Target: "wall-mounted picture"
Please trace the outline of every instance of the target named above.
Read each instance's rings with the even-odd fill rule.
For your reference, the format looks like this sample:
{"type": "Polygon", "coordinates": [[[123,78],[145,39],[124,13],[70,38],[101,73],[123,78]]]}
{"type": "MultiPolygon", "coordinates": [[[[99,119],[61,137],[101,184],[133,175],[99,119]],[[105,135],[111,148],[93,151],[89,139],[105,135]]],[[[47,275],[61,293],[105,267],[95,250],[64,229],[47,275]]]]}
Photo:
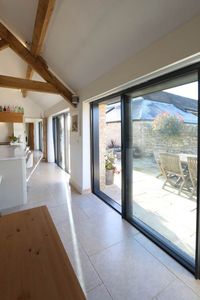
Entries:
{"type": "Polygon", "coordinates": [[[76,114],[77,115],[73,115],[71,119],[71,131],[74,132],[78,132],[78,115],[76,114]]]}

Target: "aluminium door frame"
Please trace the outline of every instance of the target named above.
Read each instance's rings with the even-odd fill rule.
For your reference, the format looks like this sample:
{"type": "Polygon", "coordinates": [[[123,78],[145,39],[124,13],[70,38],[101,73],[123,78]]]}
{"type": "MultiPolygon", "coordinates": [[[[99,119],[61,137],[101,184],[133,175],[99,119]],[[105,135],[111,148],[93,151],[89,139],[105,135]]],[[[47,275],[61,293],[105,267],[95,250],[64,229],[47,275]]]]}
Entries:
{"type": "Polygon", "coordinates": [[[99,146],[98,148],[99,142],[99,119],[98,108],[98,104],[97,102],[93,102],[92,104],[91,102],[91,111],[90,109],[91,115],[90,114],[91,123],[91,127],[90,125],[91,131],[92,140],[91,145],[91,154],[92,162],[91,167],[92,181],[92,192],[95,194],[105,202],[119,213],[121,214],[121,206],[111,198],[100,190],[99,179],[99,146]]]}
{"type": "MultiPolygon", "coordinates": [[[[122,217],[139,229],[144,234],[161,248],[195,275],[196,279],[200,279],[200,214],[199,191],[200,169],[198,166],[197,183],[197,203],[196,226],[196,245],[195,264],[186,257],[185,258],[185,253],[180,254],[175,247],[166,245],[165,240],[163,237],[139,220],[136,221],[129,217],[128,211],[130,210],[129,204],[130,202],[130,190],[128,193],[127,183],[130,178],[130,168],[126,168],[127,161],[130,161],[130,157],[128,157],[124,147],[127,147],[126,140],[122,137],[125,137],[129,128],[126,123],[126,119],[129,113],[127,109],[127,99],[126,94],[132,92],[142,89],[148,86],[149,87],[162,82],[178,77],[183,76],[191,72],[198,72],[198,165],[199,167],[200,155],[200,103],[199,105],[200,97],[200,63],[195,63],[160,76],[117,93],[99,99],[91,104],[91,135],[92,139],[91,148],[92,165],[91,163],[92,185],[92,190],[95,194],[98,187],[98,176],[99,171],[98,166],[98,159],[99,151],[96,146],[98,143],[99,133],[96,126],[98,118],[98,108],[97,104],[103,101],[111,99],[115,97],[121,97],[121,120],[122,142],[122,211],[121,209],[122,217]]],[[[112,199],[107,199],[106,201],[102,199],[112,207],[112,199]]],[[[102,198],[101,192],[96,194],[101,198],[102,198]]]]}

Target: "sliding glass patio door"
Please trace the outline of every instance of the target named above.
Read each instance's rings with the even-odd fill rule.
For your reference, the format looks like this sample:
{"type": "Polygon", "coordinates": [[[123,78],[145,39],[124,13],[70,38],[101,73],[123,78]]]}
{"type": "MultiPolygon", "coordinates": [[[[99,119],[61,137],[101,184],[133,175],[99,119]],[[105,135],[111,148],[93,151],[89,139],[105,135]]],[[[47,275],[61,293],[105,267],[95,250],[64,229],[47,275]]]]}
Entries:
{"type": "Polygon", "coordinates": [[[57,165],[67,172],[69,172],[69,118],[68,114],[64,113],[54,117],[53,120],[53,127],[54,145],[55,161],[57,165]]]}
{"type": "Polygon", "coordinates": [[[142,232],[176,259],[199,278],[200,274],[199,209],[199,186],[198,182],[199,174],[198,168],[199,152],[199,65],[198,64],[171,73],[152,80],[146,83],[139,85],[121,93],[118,98],[108,97],[91,104],[92,127],[93,187],[93,192],[116,209],[116,205],[120,205],[117,210],[122,213],[122,216],[135,226],[142,232]],[[106,164],[110,153],[114,156],[114,164],[120,172],[116,172],[112,185],[107,184],[106,177],[106,164]],[[117,132],[120,141],[115,142],[117,132]]]}
{"type": "Polygon", "coordinates": [[[131,138],[129,156],[129,185],[131,185],[128,197],[129,204],[127,212],[128,219],[145,232],[186,262],[191,269],[195,267],[196,243],[197,196],[197,170],[198,148],[198,74],[196,72],[183,76],[144,88],[126,95],[126,100],[128,108],[131,112],[128,117],[131,118],[128,129],[128,133],[131,138]]]}
{"type": "Polygon", "coordinates": [[[94,176],[93,189],[95,193],[101,197],[105,201],[115,209],[121,212],[121,102],[119,97],[111,100],[93,104],[92,112],[93,126],[93,148],[94,170],[93,168],[94,176]]]}

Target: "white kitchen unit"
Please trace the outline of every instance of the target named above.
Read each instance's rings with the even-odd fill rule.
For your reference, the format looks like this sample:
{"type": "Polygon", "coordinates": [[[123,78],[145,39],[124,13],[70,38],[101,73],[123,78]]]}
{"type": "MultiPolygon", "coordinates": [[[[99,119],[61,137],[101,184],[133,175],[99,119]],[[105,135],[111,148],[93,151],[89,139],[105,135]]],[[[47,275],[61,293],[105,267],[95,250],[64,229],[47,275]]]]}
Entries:
{"type": "Polygon", "coordinates": [[[2,178],[0,186],[0,211],[9,208],[21,205],[27,203],[27,197],[26,174],[26,152],[24,151],[24,147],[18,146],[0,146],[0,174],[2,178]]]}

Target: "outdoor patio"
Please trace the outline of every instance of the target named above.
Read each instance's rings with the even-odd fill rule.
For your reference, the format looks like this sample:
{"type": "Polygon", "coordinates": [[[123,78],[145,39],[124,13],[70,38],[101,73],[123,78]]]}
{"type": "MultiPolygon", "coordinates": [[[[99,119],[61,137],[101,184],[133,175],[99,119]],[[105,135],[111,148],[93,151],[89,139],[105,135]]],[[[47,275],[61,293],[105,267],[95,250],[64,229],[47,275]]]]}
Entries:
{"type": "MultiPolygon", "coordinates": [[[[135,160],[133,171],[133,196],[134,198],[132,211],[133,215],[148,225],[192,257],[194,257],[195,252],[196,210],[196,197],[191,198],[189,193],[183,191],[179,196],[178,194],[178,190],[172,187],[167,186],[163,189],[162,187],[164,182],[163,176],[157,177],[160,173],[160,171],[155,161],[151,159],[143,159],[145,158],[135,160]]],[[[106,194],[117,202],[121,204],[121,173],[116,175],[115,173],[114,184],[109,186],[108,185],[101,189],[106,194]]]]}

